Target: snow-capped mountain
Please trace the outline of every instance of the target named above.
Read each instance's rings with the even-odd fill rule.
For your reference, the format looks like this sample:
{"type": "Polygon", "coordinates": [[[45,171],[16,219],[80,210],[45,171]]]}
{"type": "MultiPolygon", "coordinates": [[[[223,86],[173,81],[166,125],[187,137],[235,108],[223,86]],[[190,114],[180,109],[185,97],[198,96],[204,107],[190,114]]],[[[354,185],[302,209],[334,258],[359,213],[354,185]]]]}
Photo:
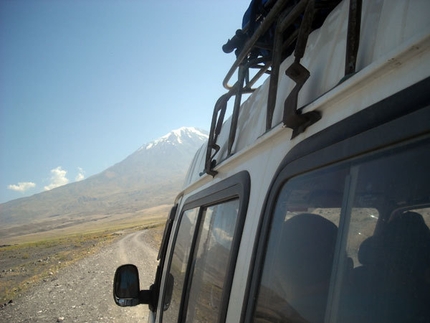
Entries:
{"type": "Polygon", "coordinates": [[[149,150],[161,145],[173,145],[171,146],[180,145],[190,145],[192,146],[199,145],[208,139],[208,135],[205,131],[197,129],[193,127],[184,127],[174,130],[158,139],[143,146],[138,149],[138,151],[143,150],[149,150]]]}
{"type": "Polygon", "coordinates": [[[51,218],[60,219],[63,215],[72,220],[74,216],[87,216],[105,214],[122,214],[160,205],[172,204],[176,195],[180,190],[190,163],[195,153],[208,138],[207,132],[191,127],[184,127],[173,131],[160,138],[142,146],[122,161],[108,168],[104,171],[79,182],[72,183],[55,189],[24,198],[15,200],[2,204],[0,208],[0,221],[2,225],[0,236],[7,230],[7,225],[18,225],[35,220],[42,222],[51,218]]]}
{"type": "Polygon", "coordinates": [[[113,172],[122,174],[123,176],[128,174],[134,177],[138,174],[142,176],[141,180],[149,180],[153,181],[160,177],[177,177],[179,174],[183,179],[194,154],[201,145],[207,140],[208,136],[205,131],[190,127],[183,127],[179,129],[174,130],[163,136],[153,141],[142,146],[136,151],[121,162],[107,169],[105,172],[113,172]],[[151,169],[150,173],[147,169],[151,169]]]}

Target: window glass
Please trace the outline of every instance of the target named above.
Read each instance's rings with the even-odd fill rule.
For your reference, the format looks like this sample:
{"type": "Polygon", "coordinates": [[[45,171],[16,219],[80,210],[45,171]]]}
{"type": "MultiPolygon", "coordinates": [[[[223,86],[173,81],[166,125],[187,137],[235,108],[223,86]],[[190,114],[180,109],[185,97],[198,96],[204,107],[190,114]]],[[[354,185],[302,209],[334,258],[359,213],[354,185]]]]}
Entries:
{"type": "Polygon", "coordinates": [[[281,187],[273,211],[254,316],[254,322],[344,322],[348,323],[361,322],[430,322],[430,170],[430,145],[424,141],[397,149],[386,150],[377,154],[292,178],[281,187]]]}
{"type": "Polygon", "coordinates": [[[430,148],[428,144],[401,151],[387,151],[383,156],[359,163],[352,168],[352,172],[357,174],[351,182],[351,197],[349,203],[353,209],[358,208],[365,210],[364,214],[352,212],[350,216],[350,225],[345,227],[347,239],[347,250],[357,250],[353,268],[343,277],[336,277],[335,293],[339,290],[339,298],[333,297],[331,322],[430,322],[430,239],[429,220],[430,174],[429,170],[430,160],[430,148]],[[358,231],[361,239],[356,239],[358,231]]]}
{"type": "Polygon", "coordinates": [[[427,226],[430,227],[430,204],[428,207],[424,207],[419,209],[413,209],[410,211],[415,212],[416,212],[422,215],[423,218],[427,226]]]}
{"type": "Polygon", "coordinates": [[[328,171],[322,171],[309,175],[301,176],[290,180],[281,190],[274,212],[270,233],[255,315],[255,322],[322,322],[324,317],[330,283],[330,278],[334,256],[345,181],[349,170],[345,168],[339,168],[328,171]]]}
{"type": "Polygon", "coordinates": [[[369,237],[373,235],[379,215],[378,209],[373,208],[365,208],[353,207],[351,210],[348,239],[346,250],[347,256],[353,260],[352,264],[356,266],[358,263],[358,253],[359,247],[364,240],[369,237]]]}
{"type": "Polygon", "coordinates": [[[167,289],[164,301],[164,310],[166,311],[163,316],[166,322],[176,322],[178,318],[187,267],[198,215],[198,208],[184,211],[181,221],[177,236],[171,263],[167,284],[170,285],[167,289]]]}
{"type": "Polygon", "coordinates": [[[232,247],[232,243],[237,221],[239,205],[239,200],[233,200],[225,203],[207,207],[204,211],[195,254],[194,265],[192,270],[191,283],[186,320],[188,322],[217,322],[221,307],[222,296],[232,247]]]}

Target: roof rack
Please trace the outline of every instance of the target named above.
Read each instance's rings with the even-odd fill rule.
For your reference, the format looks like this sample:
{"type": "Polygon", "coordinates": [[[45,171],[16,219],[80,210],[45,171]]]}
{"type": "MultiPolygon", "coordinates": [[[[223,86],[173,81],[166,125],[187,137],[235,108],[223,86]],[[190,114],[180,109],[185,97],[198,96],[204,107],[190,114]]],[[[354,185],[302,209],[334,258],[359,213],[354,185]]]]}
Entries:
{"type": "MultiPolygon", "coordinates": [[[[281,62],[294,51],[294,63],[284,72],[297,84],[287,97],[284,104],[283,122],[284,126],[293,130],[292,138],[305,131],[306,128],[318,121],[321,117],[320,111],[312,111],[304,113],[297,109],[298,94],[311,73],[299,62],[304,54],[308,37],[311,32],[320,27],[327,16],[342,0],[269,0],[265,6],[268,15],[258,17],[258,26],[255,30],[236,51],[237,58],[223,80],[223,86],[229,91],[217,100],[214,108],[208,142],[204,173],[214,176],[218,173],[214,169],[216,165],[215,157],[220,149],[217,140],[223,124],[227,108],[227,104],[231,97],[235,96],[235,100],[232,114],[229,135],[227,156],[231,155],[234,142],[241,103],[242,95],[257,90],[252,86],[265,74],[270,74],[270,78],[266,118],[266,131],[271,129],[276,100],[281,62]],[[260,42],[269,31],[271,35],[271,42],[260,42]],[[237,80],[232,86],[228,83],[237,70],[237,80]],[[250,68],[258,70],[250,80],[250,68]],[[255,54],[257,49],[264,49],[264,54],[255,54]]],[[[345,70],[345,76],[343,80],[355,73],[355,65],[359,42],[362,0],[349,0],[349,12],[345,70]]],[[[246,35],[249,24],[242,30],[238,30],[235,35],[246,35]]]]}

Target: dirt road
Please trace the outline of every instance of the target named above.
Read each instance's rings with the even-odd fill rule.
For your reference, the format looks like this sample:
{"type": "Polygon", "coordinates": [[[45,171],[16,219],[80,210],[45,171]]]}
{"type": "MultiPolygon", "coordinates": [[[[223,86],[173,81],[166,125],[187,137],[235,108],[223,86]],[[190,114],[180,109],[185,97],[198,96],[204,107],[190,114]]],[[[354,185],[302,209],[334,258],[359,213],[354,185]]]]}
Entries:
{"type": "Polygon", "coordinates": [[[115,305],[112,296],[112,283],[115,270],[120,264],[133,263],[138,266],[140,273],[141,289],[147,289],[154,280],[156,266],[157,248],[147,231],[128,234],[111,245],[105,247],[98,253],[80,261],[54,275],[49,279],[37,286],[15,301],[13,305],[9,305],[0,311],[0,323],[39,322],[86,322],[90,323],[103,322],[147,322],[148,307],[144,305],[130,308],[121,308],[115,305]]]}

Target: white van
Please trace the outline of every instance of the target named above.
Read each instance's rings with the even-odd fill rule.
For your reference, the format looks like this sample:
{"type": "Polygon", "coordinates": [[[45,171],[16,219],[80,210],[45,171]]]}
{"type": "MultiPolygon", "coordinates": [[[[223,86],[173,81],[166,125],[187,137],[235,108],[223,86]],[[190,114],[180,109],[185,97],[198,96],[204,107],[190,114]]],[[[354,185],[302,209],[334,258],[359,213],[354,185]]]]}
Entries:
{"type": "Polygon", "coordinates": [[[116,303],[122,306],[149,304],[153,322],[425,322],[430,321],[430,0],[367,0],[319,1],[266,1],[267,12],[256,24],[255,30],[236,51],[238,58],[223,83],[228,90],[215,106],[208,143],[197,152],[189,170],[183,190],[178,194],[166,225],[155,282],[149,290],[140,291],[137,269],[132,265],[121,266],[115,275],[114,296],[116,303]],[[228,84],[233,74],[239,78],[233,85],[228,84]],[[232,110],[231,116],[225,120],[226,110],[232,110]]]}

